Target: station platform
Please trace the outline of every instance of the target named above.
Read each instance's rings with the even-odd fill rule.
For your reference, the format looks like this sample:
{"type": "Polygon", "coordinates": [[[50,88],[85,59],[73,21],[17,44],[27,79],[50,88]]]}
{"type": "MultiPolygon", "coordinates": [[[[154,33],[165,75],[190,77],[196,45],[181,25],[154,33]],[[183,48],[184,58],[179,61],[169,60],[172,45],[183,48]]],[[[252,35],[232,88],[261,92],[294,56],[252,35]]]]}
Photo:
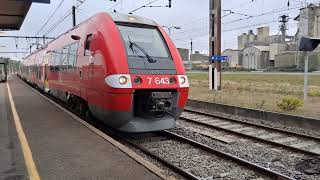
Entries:
{"type": "Polygon", "coordinates": [[[36,171],[39,175],[41,179],[49,180],[70,179],[102,179],[165,179],[152,171],[148,168],[135,160],[109,142],[102,138],[82,124],[77,121],[67,113],[51,103],[48,100],[41,96],[14,75],[8,79],[8,83],[17,114],[19,117],[23,131],[33,159],[35,166],[29,167],[30,163],[24,151],[25,142],[21,144],[20,134],[17,132],[15,116],[13,112],[8,89],[6,83],[0,83],[0,179],[29,179],[30,173],[36,171]]]}

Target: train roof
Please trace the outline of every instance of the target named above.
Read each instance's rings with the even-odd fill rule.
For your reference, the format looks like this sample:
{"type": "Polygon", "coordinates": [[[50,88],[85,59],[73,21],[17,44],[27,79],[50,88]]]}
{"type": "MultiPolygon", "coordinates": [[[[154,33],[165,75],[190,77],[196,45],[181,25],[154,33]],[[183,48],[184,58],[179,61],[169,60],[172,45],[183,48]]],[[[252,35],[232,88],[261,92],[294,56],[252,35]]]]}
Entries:
{"type": "Polygon", "coordinates": [[[50,42],[41,47],[25,57],[23,58],[27,58],[33,55],[34,54],[39,52],[44,49],[48,47],[48,45],[56,40],[60,37],[66,34],[75,29],[76,29],[83,24],[98,16],[105,15],[110,15],[114,22],[132,23],[148,25],[155,26],[157,26],[157,23],[154,21],[150,19],[139,16],[128,14],[130,15],[114,12],[116,13],[109,13],[104,12],[100,13],[97,13],[97,14],[90,17],[76,26],[72,28],[61,34],[53,40],[50,42]]]}

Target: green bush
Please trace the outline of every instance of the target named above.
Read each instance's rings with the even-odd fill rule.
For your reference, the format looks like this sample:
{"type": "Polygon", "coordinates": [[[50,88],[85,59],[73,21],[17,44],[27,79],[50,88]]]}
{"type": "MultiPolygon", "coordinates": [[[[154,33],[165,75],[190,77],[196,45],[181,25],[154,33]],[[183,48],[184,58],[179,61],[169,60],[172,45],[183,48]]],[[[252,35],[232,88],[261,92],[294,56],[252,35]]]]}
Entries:
{"type": "Polygon", "coordinates": [[[302,100],[298,98],[287,96],[283,98],[281,102],[277,102],[277,107],[282,110],[285,111],[293,111],[298,109],[298,108],[303,106],[303,100],[302,100]]]}
{"type": "Polygon", "coordinates": [[[313,90],[307,94],[309,94],[309,96],[314,97],[320,97],[320,91],[313,90]]]}

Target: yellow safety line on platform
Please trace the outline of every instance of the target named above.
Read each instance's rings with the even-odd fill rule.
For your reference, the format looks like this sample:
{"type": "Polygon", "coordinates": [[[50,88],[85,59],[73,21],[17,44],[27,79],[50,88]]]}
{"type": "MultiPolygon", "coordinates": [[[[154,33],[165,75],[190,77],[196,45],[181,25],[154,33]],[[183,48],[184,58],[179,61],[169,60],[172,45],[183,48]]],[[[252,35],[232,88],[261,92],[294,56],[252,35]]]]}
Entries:
{"type": "Polygon", "coordinates": [[[29,176],[30,180],[40,180],[40,177],[33,159],[31,150],[30,148],[26,137],[21,124],[20,119],[16,110],[16,109],[12,96],[10,88],[8,82],[7,84],[8,94],[13,116],[14,121],[18,135],[22,149],[25,162],[29,176]]]}

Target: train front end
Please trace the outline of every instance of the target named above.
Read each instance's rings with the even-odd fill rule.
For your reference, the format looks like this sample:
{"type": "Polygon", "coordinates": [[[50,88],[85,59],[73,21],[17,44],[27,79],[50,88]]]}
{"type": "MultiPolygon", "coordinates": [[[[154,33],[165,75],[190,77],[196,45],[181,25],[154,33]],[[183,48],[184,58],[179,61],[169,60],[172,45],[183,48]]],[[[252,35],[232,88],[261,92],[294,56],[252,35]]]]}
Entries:
{"type": "Polygon", "coordinates": [[[176,122],[183,110],[187,102],[189,87],[189,83],[184,69],[182,60],[178,51],[169,37],[161,27],[152,21],[141,17],[124,15],[116,13],[111,15],[116,25],[117,31],[121,40],[121,46],[125,55],[124,58],[117,58],[117,63],[121,63],[122,71],[108,75],[105,79],[106,84],[114,90],[117,94],[113,96],[119,104],[113,104],[114,108],[123,109],[114,113],[109,113],[109,119],[113,120],[106,123],[121,131],[130,132],[144,132],[157,131],[174,128],[176,127],[176,122]],[[123,67],[128,68],[123,71],[123,67]]]}

